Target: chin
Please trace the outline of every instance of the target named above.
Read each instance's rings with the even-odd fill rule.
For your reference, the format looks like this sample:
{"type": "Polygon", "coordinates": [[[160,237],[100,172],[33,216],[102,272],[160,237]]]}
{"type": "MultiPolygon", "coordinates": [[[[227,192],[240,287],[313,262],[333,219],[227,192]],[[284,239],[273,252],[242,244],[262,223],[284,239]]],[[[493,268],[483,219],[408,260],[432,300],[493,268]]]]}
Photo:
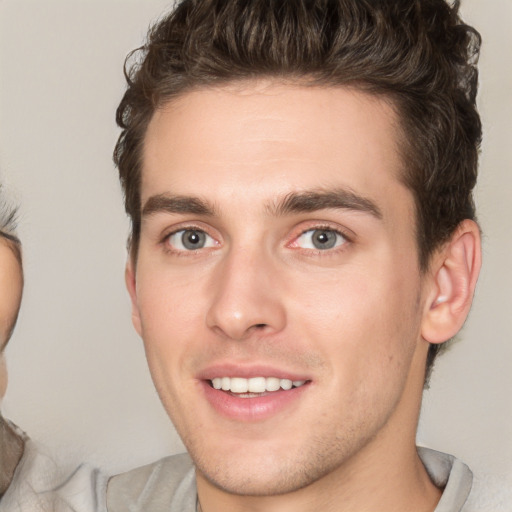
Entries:
{"type": "Polygon", "coordinates": [[[326,454],[312,454],[311,456],[304,452],[298,451],[294,453],[287,452],[272,453],[272,451],[259,450],[259,453],[249,453],[245,450],[233,450],[229,456],[218,453],[213,456],[203,457],[190,450],[199,475],[215,487],[227,493],[235,495],[260,497],[281,495],[297,491],[306,487],[319,480],[336,468],[337,464],[326,454]]]}
{"type": "Polygon", "coordinates": [[[308,474],[304,471],[296,472],[291,472],[284,468],[275,472],[268,473],[263,468],[257,471],[253,470],[242,475],[243,470],[232,470],[224,471],[220,468],[207,472],[198,466],[197,467],[198,472],[211,484],[215,487],[223,491],[233,495],[261,497],[282,495],[293,492],[308,486],[322,476],[322,475],[316,477],[308,474]]]}

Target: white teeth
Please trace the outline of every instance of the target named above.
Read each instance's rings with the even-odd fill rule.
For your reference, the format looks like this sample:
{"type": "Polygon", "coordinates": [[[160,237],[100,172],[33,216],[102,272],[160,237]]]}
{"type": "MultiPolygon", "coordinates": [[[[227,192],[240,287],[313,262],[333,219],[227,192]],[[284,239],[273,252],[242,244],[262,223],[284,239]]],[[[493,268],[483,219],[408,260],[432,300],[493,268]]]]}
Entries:
{"type": "Polygon", "coordinates": [[[248,389],[248,380],[243,378],[231,378],[231,391],[234,393],[247,393],[248,389]]]}
{"type": "Polygon", "coordinates": [[[280,387],[285,390],[288,390],[292,388],[292,381],[288,379],[281,379],[280,382],[280,387]]]}
{"type": "Polygon", "coordinates": [[[256,377],[248,379],[248,391],[252,393],[262,393],[266,391],[266,379],[263,377],[256,377]]]}
{"type": "Polygon", "coordinates": [[[293,387],[299,387],[305,384],[305,380],[294,381],[287,379],[282,379],[275,377],[255,377],[247,379],[239,377],[216,377],[210,381],[214,389],[233,392],[241,394],[249,392],[250,393],[260,393],[276,391],[280,389],[289,390],[293,387]]]}
{"type": "Polygon", "coordinates": [[[280,378],[270,377],[266,379],[266,390],[269,391],[276,391],[280,389],[280,378]]]}

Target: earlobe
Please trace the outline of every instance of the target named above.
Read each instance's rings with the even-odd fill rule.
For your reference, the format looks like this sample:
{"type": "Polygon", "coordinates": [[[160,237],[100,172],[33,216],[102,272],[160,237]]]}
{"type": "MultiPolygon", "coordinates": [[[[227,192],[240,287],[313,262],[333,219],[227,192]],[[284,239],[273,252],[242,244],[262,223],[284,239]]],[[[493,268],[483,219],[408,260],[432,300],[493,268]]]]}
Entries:
{"type": "Polygon", "coordinates": [[[432,284],[430,296],[427,298],[426,309],[422,325],[422,337],[430,343],[442,343],[453,337],[463,326],[470,309],[481,265],[481,249],[480,232],[476,222],[469,220],[465,220],[459,226],[450,239],[433,259],[432,266],[432,284]]]}
{"type": "Polygon", "coordinates": [[[136,284],[136,277],[135,270],[132,258],[129,258],[126,265],[125,270],[125,281],[128,292],[130,296],[132,309],[132,322],[135,329],[140,337],[142,331],[141,327],[141,323],[139,310],[138,306],[136,284]]]}

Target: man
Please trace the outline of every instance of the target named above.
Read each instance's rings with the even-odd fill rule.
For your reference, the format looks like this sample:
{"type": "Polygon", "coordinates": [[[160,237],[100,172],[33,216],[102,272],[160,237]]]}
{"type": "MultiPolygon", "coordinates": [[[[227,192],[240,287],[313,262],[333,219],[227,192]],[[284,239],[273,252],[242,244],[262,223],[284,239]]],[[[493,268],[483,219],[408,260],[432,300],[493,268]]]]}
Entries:
{"type": "MultiPolygon", "coordinates": [[[[102,497],[105,493],[106,479],[99,471],[85,465],[80,467],[65,479],[54,461],[48,456],[15,425],[0,415],[0,512],[78,512],[101,511],[103,503],[102,497]]],[[[23,286],[23,276],[21,250],[21,244],[15,233],[15,224],[16,210],[5,206],[4,199],[0,197],[1,208],[0,213],[0,402],[5,393],[7,384],[7,372],[5,363],[4,350],[12,334],[20,308],[23,286]]]]}
{"type": "Polygon", "coordinates": [[[116,116],[122,131],[115,153],[132,228],[126,279],[133,306],[133,324],[143,339],[152,376],[161,399],[189,453],[111,478],[107,495],[108,510],[297,511],[468,511],[472,480],[470,469],[452,457],[415,446],[422,391],[440,347],[460,330],[469,311],[480,267],[480,238],[472,199],[482,127],[475,106],[479,35],[458,17],[458,1],[452,8],[443,0],[328,0],[250,1],[184,0],[152,29],[140,59],[127,70],[128,87],[116,116]]]}

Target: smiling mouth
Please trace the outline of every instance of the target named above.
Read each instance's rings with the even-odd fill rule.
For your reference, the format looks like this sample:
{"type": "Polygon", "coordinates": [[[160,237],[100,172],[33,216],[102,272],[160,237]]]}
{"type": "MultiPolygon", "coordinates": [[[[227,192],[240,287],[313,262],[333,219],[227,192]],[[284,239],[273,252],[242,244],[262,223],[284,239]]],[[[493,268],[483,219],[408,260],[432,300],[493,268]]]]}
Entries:
{"type": "Polygon", "coordinates": [[[210,384],[214,389],[224,391],[242,398],[248,398],[260,396],[272,392],[276,392],[282,390],[287,391],[293,388],[298,388],[306,384],[309,381],[303,380],[293,381],[289,379],[283,379],[275,377],[254,377],[250,378],[234,377],[217,377],[210,380],[210,384]]]}

